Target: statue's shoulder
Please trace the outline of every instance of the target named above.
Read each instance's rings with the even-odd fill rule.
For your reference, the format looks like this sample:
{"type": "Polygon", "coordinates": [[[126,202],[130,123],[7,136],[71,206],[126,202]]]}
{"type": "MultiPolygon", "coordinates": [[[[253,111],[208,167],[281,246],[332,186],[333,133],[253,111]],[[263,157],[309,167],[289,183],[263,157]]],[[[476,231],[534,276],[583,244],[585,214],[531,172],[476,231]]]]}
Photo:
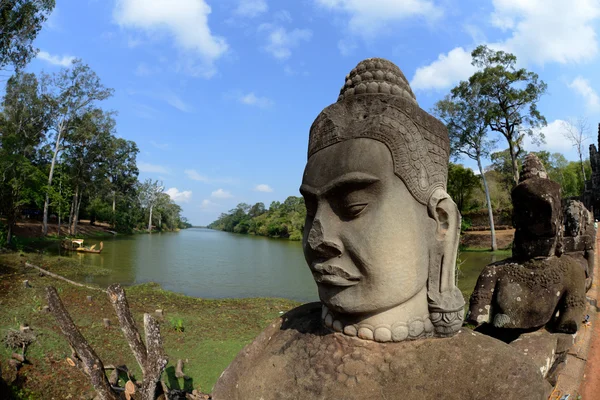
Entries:
{"type": "Polygon", "coordinates": [[[308,304],[297,308],[284,315],[268,327],[249,345],[244,348],[220,377],[212,393],[214,399],[248,400],[257,399],[275,400],[344,398],[351,399],[369,398],[376,394],[393,400],[405,398],[437,399],[442,398],[454,400],[493,398],[499,394],[508,399],[547,399],[546,386],[538,369],[520,352],[500,341],[465,328],[451,338],[435,338],[395,343],[381,343],[366,341],[327,331],[321,324],[320,304],[308,304]]]}

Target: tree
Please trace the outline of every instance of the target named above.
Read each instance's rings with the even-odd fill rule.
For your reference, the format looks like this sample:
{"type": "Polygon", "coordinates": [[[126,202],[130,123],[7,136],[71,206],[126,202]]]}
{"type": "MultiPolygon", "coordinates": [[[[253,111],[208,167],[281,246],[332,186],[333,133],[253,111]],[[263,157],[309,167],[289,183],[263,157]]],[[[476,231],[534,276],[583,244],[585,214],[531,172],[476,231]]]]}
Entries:
{"type": "MultiPolygon", "coordinates": [[[[77,59],[73,61],[71,68],[65,68],[55,75],[44,75],[43,80],[47,90],[45,97],[51,110],[52,120],[51,127],[55,135],[55,146],[48,176],[48,189],[52,186],[53,174],[58,154],[63,148],[63,139],[72,126],[75,120],[83,114],[90,111],[96,101],[107,99],[113,94],[113,90],[103,86],[99,78],[88,65],[77,59]]],[[[47,228],[49,197],[48,190],[44,204],[42,234],[47,235],[47,228]]]]}
{"type": "Polygon", "coordinates": [[[8,80],[5,95],[2,101],[2,110],[0,114],[0,211],[7,216],[8,228],[7,241],[10,245],[14,225],[22,207],[31,203],[36,203],[39,199],[38,195],[40,187],[40,170],[32,161],[37,158],[37,152],[45,137],[45,130],[47,126],[47,114],[40,99],[39,84],[34,74],[26,74],[18,73],[8,80]]]}
{"type": "MultiPolygon", "coordinates": [[[[478,85],[472,85],[464,81],[451,90],[451,94],[436,103],[434,107],[433,113],[446,123],[450,140],[451,156],[455,159],[465,156],[477,162],[478,167],[483,185],[485,195],[491,234],[491,251],[497,250],[493,212],[488,183],[482,165],[482,157],[488,157],[496,141],[487,137],[488,133],[486,117],[487,111],[487,103],[485,97],[480,95],[478,85]]],[[[462,211],[461,205],[458,209],[462,211]]]]}
{"type": "Polygon", "coordinates": [[[471,197],[473,192],[480,184],[479,179],[470,168],[465,168],[463,165],[459,164],[450,163],[448,173],[448,193],[457,204],[459,211],[463,213],[471,197]]]}
{"type": "Polygon", "coordinates": [[[105,112],[100,109],[93,109],[78,117],[73,121],[71,130],[66,134],[65,141],[69,144],[65,148],[62,158],[69,172],[72,181],[71,185],[74,191],[69,218],[69,233],[72,235],[76,234],[81,204],[86,191],[95,186],[97,190],[102,190],[97,186],[106,186],[106,167],[110,161],[107,157],[107,150],[110,150],[110,144],[115,128],[116,123],[113,117],[113,113],[105,112]]]}
{"type": "Polygon", "coordinates": [[[492,131],[500,133],[507,140],[514,185],[519,183],[519,169],[517,160],[523,151],[522,146],[525,135],[530,136],[534,142],[541,142],[545,139],[540,128],[546,125],[546,121],[537,108],[537,103],[547,89],[547,84],[540,80],[537,74],[522,68],[516,69],[516,58],[513,54],[502,51],[495,51],[482,44],[472,52],[472,64],[480,69],[469,78],[469,85],[477,90],[477,96],[481,96],[486,106],[485,120],[488,126],[492,131]]]}
{"type": "Polygon", "coordinates": [[[576,149],[580,162],[582,176],[584,183],[587,179],[583,159],[583,143],[589,139],[588,135],[590,131],[590,127],[587,119],[583,117],[578,117],[580,118],[573,119],[567,122],[563,120],[563,135],[576,149]]]}
{"type": "Polygon", "coordinates": [[[161,181],[153,181],[150,179],[146,179],[141,185],[140,183],[139,194],[140,204],[147,209],[149,214],[148,225],[148,233],[152,233],[152,218],[153,210],[159,198],[159,195],[163,192],[164,188],[161,181]]]}
{"type": "Polygon", "coordinates": [[[41,29],[43,23],[55,7],[55,0],[0,0],[0,70],[10,65],[17,71],[21,70],[37,53],[38,49],[34,48],[32,43],[41,29]]]}

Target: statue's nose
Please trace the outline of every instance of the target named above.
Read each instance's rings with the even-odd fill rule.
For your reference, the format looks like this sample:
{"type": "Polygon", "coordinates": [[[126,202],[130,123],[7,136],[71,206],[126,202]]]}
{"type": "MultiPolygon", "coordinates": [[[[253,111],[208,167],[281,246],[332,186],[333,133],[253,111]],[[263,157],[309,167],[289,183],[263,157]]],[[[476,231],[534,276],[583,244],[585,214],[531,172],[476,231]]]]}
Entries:
{"type": "Polygon", "coordinates": [[[332,232],[326,231],[324,225],[319,218],[315,218],[308,236],[307,242],[311,250],[320,258],[328,259],[340,256],[342,253],[342,246],[339,244],[337,239],[328,234],[332,232]]]}

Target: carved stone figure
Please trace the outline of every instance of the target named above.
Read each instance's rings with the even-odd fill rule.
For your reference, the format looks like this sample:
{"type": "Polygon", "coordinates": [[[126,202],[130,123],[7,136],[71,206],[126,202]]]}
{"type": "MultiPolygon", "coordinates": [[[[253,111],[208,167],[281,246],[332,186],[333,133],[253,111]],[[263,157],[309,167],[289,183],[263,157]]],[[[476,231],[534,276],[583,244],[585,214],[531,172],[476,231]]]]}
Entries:
{"type": "Polygon", "coordinates": [[[482,271],[470,300],[468,322],[475,324],[490,323],[496,328],[531,329],[546,326],[556,332],[573,333],[577,331],[585,306],[585,271],[574,257],[563,255],[563,219],[560,194],[560,186],[547,178],[547,174],[538,158],[533,154],[529,154],[525,160],[520,182],[512,191],[515,229],[515,235],[512,258],[489,265],[482,271]]]}
{"type": "Polygon", "coordinates": [[[567,200],[563,208],[564,220],[563,252],[578,260],[584,269],[586,276],[586,291],[590,289],[592,284],[595,258],[596,236],[596,230],[594,226],[594,221],[592,213],[579,201],[575,200],[567,200]]]}
{"type": "Polygon", "coordinates": [[[460,215],[455,204],[446,192],[449,140],[444,125],[420,109],[405,77],[397,66],[386,60],[374,58],[361,61],[347,77],[337,102],[322,111],[310,129],[308,159],[300,189],[307,207],[303,241],[304,255],[318,287],[321,302],[304,305],[282,316],[241,352],[221,376],[212,393],[214,399],[358,399],[373,398],[468,399],[493,398],[500,393],[507,399],[543,399],[548,388],[535,365],[519,352],[498,340],[462,328],[464,299],[455,284],[455,268],[460,226],[460,215]]]}

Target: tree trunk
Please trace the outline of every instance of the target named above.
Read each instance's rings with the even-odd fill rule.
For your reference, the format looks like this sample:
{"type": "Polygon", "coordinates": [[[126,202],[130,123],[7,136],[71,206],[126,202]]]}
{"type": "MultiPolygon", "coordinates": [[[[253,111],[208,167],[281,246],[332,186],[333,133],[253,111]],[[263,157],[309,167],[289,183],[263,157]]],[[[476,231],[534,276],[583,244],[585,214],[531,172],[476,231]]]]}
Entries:
{"type": "Polygon", "coordinates": [[[514,150],[513,146],[514,146],[512,142],[509,142],[509,152],[511,157],[513,174],[513,178],[515,186],[519,184],[519,173],[517,160],[517,156],[514,150]]]}
{"type": "Polygon", "coordinates": [[[150,205],[149,212],[149,218],[148,229],[148,233],[151,233],[152,225],[152,219],[153,205],[150,205]]]}
{"type": "Polygon", "coordinates": [[[76,234],[77,232],[78,219],[79,215],[80,207],[83,196],[80,194],[79,194],[76,208],[76,212],[74,213],[73,228],[73,234],[76,234]]]}
{"type": "Polygon", "coordinates": [[[114,229],[116,225],[116,193],[117,192],[113,191],[112,202],[112,228],[114,229]]]}
{"type": "Polygon", "coordinates": [[[76,212],[79,195],[79,188],[77,185],[76,188],[75,193],[74,193],[71,207],[71,211],[69,221],[69,233],[70,235],[74,235],[74,228],[76,216],[76,212]]]}
{"type": "Polygon", "coordinates": [[[54,152],[49,173],[48,182],[48,187],[45,200],[43,214],[43,235],[46,236],[48,229],[47,224],[48,218],[49,196],[49,191],[52,184],[53,175],[56,161],[57,155],[60,149],[60,143],[62,135],[64,128],[64,122],[61,122],[58,127],[57,138],[54,152]]]}
{"type": "Polygon", "coordinates": [[[12,239],[12,234],[13,230],[14,222],[10,221],[8,224],[7,241],[7,246],[10,246],[12,239]]]}
{"type": "Polygon", "coordinates": [[[51,312],[55,318],[63,334],[67,339],[73,351],[73,360],[79,368],[88,375],[94,388],[98,394],[98,398],[102,400],[118,400],[119,396],[112,390],[104,371],[104,366],[102,362],[74,324],[58,295],[56,289],[52,287],[46,287],[47,299],[51,312]]]}
{"type": "Polygon", "coordinates": [[[478,156],[477,160],[478,166],[480,173],[483,182],[487,205],[490,228],[491,234],[491,251],[497,251],[497,245],[495,231],[494,221],[493,217],[493,213],[489,191],[489,189],[481,163],[481,160],[478,156]]]}

